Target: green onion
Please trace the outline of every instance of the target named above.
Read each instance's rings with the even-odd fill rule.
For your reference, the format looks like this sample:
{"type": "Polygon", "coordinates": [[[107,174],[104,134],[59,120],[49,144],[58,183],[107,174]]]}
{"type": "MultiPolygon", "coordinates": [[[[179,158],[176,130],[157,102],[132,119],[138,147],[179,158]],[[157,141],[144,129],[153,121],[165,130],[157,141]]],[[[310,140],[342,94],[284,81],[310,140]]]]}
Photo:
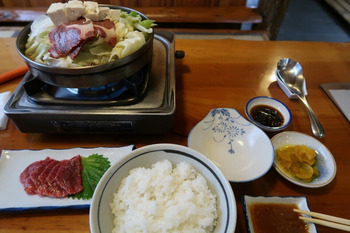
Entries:
{"type": "Polygon", "coordinates": [[[132,11],[128,14],[133,17],[137,17],[138,15],[138,13],[134,11],[132,11]]]}
{"type": "Polygon", "coordinates": [[[140,24],[144,27],[148,29],[155,25],[154,22],[156,21],[152,20],[142,20],[140,24]]]}

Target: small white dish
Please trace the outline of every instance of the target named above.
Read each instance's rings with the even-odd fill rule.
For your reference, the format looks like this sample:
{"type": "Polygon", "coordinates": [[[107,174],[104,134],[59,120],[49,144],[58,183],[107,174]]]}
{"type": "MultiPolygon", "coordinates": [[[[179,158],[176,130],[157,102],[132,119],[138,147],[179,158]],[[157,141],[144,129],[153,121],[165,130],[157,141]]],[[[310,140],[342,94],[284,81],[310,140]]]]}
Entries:
{"type": "Polygon", "coordinates": [[[89,217],[90,223],[90,231],[93,233],[110,233],[114,227],[114,216],[110,205],[113,200],[113,195],[118,189],[123,178],[129,175],[130,170],[140,167],[151,168],[152,165],[159,161],[168,160],[173,164],[173,168],[177,163],[186,162],[196,169],[206,180],[209,187],[217,197],[217,205],[218,215],[217,224],[213,233],[230,232],[234,232],[236,226],[237,212],[235,198],[229,182],[225,178],[221,171],[210,161],[205,156],[190,148],[183,146],[172,144],[155,144],[153,145],[145,146],[137,149],[130,153],[108,169],[98,184],[93,196],[89,217]]]}
{"type": "Polygon", "coordinates": [[[274,151],[270,140],[266,134],[260,129],[245,119],[237,110],[229,108],[220,108],[216,109],[212,109],[205,118],[200,121],[191,131],[188,137],[188,146],[200,152],[206,156],[218,166],[228,180],[234,182],[245,182],[254,180],[264,175],[272,166],[274,158],[274,151]]]}
{"type": "Polygon", "coordinates": [[[289,109],[285,104],[278,100],[277,99],[265,96],[260,96],[252,98],[248,101],[245,107],[245,113],[249,120],[254,124],[263,130],[267,132],[274,132],[281,131],[285,129],[290,125],[292,118],[292,117],[291,113],[289,109]],[[271,107],[276,110],[282,115],[283,119],[283,124],[280,126],[276,127],[272,127],[264,125],[256,121],[251,114],[251,110],[255,107],[260,105],[263,106],[267,106],[271,107]]]}
{"type": "MultiPolygon", "coordinates": [[[[246,224],[248,232],[251,233],[255,233],[253,226],[252,218],[251,215],[250,206],[254,204],[293,204],[297,205],[300,210],[310,211],[307,203],[307,199],[304,197],[293,197],[271,196],[248,196],[246,195],[242,197],[242,203],[244,214],[246,224]]],[[[315,224],[311,223],[307,223],[307,224],[309,228],[309,233],[317,233],[316,229],[315,224]]]]}
{"type": "Polygon", "coordinates": [[[305,145],[313,149],[317,152],[316,158],[318,162],[318,167],[320,174],[318,178],[308,183],[302,181],[297,179],[283,170],[280,166],[276,157],[274,163],[274,167],[277,171],[282,176],[289,181],[300,186],[311,188],[315,188],[322,187],[330,183],[334,178],[336,174],[336,163],[330,151],[319,141],[313,137],[303,133],[290,131],[286,131],[278,134],[274,136],[271,140],[273,144],[275,150],[284,146],[289,145],[305,145]]]}

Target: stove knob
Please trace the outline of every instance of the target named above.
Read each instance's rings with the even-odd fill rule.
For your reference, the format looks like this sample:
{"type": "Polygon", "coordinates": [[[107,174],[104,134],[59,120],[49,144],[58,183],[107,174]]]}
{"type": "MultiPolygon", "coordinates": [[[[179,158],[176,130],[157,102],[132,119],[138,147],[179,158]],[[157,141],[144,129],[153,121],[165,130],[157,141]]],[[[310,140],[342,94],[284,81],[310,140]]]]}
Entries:
{"type": "Polygon", "coordinates": [[[180,59],[181,59],[185,57],[185,52],[181,50],[177,50],[176,52],[175,50],[175,58],[180,59]]]}

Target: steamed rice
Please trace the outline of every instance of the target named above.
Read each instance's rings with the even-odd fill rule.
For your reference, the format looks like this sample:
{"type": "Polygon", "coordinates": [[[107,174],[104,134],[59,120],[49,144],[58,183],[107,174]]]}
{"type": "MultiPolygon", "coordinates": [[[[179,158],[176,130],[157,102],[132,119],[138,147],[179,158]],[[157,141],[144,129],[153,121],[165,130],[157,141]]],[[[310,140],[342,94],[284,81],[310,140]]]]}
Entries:
{"type": "Polygon", "coordinates": [[[211,232],[214,230],[218,216],[216,206],[216,195],[211,192],[204,177],[195,170],[192,166],[185,162],[181,162],[173,168],[171,162],[165,160],[153,164],[151,168],[136,168],[130,171],[130,175],[123,179],[119,188],[114,194],[114,198],[111,204],[112,211],[114,215],[114,227],[113,232],[117,233],[126,232],[189,232],[193,233],[206,232],[211,232]]]}

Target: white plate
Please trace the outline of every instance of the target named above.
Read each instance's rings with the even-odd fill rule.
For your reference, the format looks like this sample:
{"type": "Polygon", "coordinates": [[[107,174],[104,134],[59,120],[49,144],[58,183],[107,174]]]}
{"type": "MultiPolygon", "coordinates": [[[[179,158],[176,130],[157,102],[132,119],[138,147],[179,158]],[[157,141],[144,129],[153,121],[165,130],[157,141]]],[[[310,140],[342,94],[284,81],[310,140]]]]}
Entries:
{"type": "MultiPolygon", "coordinates": [[[[242,199],[242,204],[244,212],[244,216],[246,221],[247,228],[249,233],[254,233],[254,231],[252,223],[251,215],[249,206],[253,204],[260,204],[262,203],[267,204],[271,203],[278,204],[296,204],[300,210],[310,211],[308,207],[306,198],[304,197],[286,197],[272,196],[268,197],[264,196],[243,196],[242,199]]],[[[315,224],[311,223],[308,223],[309,229],[309,233],[317,233],[316,229],[315,224]]]]}
{"type": "Polygon", "coordinates": [[[188,146],[202,153],[218,166],[228,180],[234,182],[245,182],[254,180],[264,175],[272,166],[274,158],[274,150],[271,142],[267,135],[259,128],[245,119],[237,110],[228,108],[219,108],[217,109],[212,109],[207,116],[196,125],[191,131],[188,137],[188,146]]]}
{"type": "Polygon", "coordinates": [[[3,150],[0,159],[0,211],[19,211],[31,209],[38,209],[40,210],[62,208],[87,208],[90,206],[91,200],[78,200],[70,198],[59,198],[43,197],[36,195],[28,195],[24,190],[22,185],[19,180],[19,176],[26,167],[33,162],[44,159],[49,156],[50,158],[58,160],[69,159],[79,154],[86,157],[95,153],[101,154],[105,157],[108,158],[112,166],[122,158],[133,150],[134,146],[130,144],[130,146],[115,148],[89,148],[55,149],[33,150],[3,150]]]}
{"type": "Polygon", "coordinates": [[[304,187],[315,188],[322,187],[330,183],[334,178],[336,174],[336,164],[334,158],[329,150],[319,141],[313,137],[303,133],[290,131],[286,131],[278,134],[274,136],[271,140],[273,144],[275,150],[283,146],[288,145],[305,145],[317,151],[316,159],[318,160],[318,168],[320,172],[320,176],[316,179],[308,183],[301,181],[290,175],[282,169],[275,158],[274,167],[277,171],[280,174],[286,179],[293,183],[304,187]]]}

